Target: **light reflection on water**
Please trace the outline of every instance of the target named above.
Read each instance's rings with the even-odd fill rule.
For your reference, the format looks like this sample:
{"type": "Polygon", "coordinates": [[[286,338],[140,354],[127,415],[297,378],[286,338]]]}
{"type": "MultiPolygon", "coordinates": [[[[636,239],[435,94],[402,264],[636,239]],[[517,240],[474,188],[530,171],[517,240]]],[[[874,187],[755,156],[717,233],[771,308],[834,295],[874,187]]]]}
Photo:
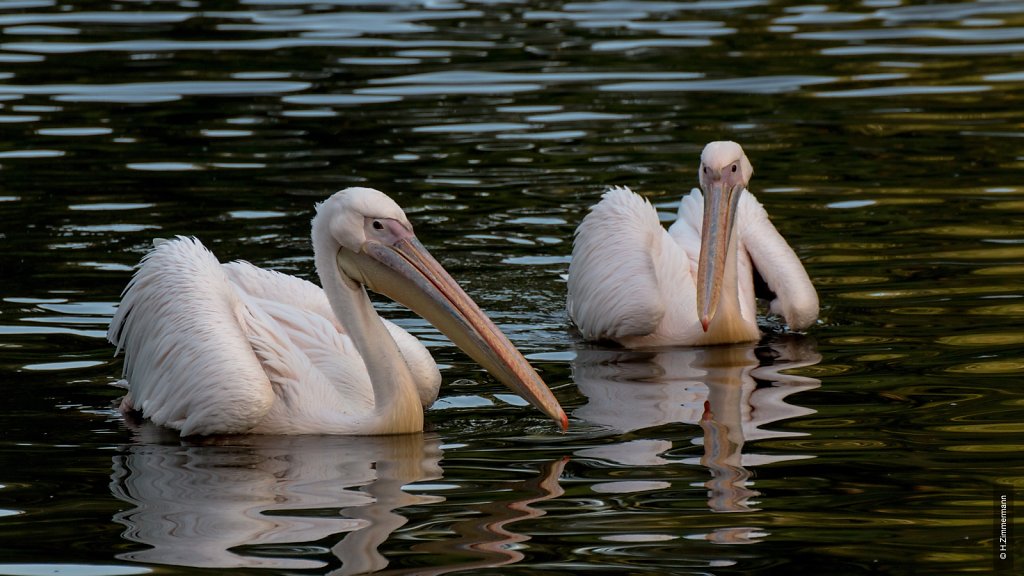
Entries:
{"type": "Polygon", "coordinates": [[[0,487],[8,554],[0,572],[43,573],[54,568],[129,574],[153,568],[182,575],[200,563],[308,567],[311,572],[385,569],[402,572],[612,570],[636,573],[821,572],[837,574],[988,571],[992,486],[1020,485],[1021,352],[1022,169],[1020,88],[1024,6],[1011,2],[793,4],[752,0],[535,2],[249,0],[209,7],[189,2],[122,3],[25,0],[0,3],[0,239],[0,360],[6,400],[3,452],[11,463],[0,487]],[[432,430],[416,442],[322,438],[229,440],[214,446],[134,435],[112,408],[119,365],[103,335],[121,288],[153,238],[196,233],[225,260],[239,258],[311,279],[308,226],[313,203],[353,183],[380,187],[406,207],[421,239],[536,365],[574,417],[571,433],[560,435],[461,356],[434,328],[390,302],[379,307],[427,343],[445,374],[441,401],[427,414],[432,430]],[[580,346],[565,325],[564,282],[573,228],[607,185],[626,184],[650,197],[665,220],[689,187],[701,145],[719,137],[743,142],[756,167],[752,188],[806,264],[822,296],[822,321],[808,336],[772,334],[757,347],[625,353],[580,346]]]}

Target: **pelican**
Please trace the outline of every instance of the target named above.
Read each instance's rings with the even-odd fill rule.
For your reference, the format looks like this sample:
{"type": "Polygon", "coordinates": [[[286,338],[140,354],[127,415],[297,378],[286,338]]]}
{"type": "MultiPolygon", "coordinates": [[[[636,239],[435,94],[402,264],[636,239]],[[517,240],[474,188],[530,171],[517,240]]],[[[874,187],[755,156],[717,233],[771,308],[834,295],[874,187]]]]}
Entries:
{"type": "Polygon", "coordinates": [[[197,239],[182,237],[160,243],[144,257],[124,293],[108,332],[108,338],[125,356],[122,385],[129,389],[121,402],[122,412],[135,413],[184,436],[222,434],[323,434],[366,435],[411,433],[423,430],[423,408],[435,400],[441,377],[426,348],[408,333],[378,317],[365,288],[397,300],[425,318],[498,379],[567,429],[568,419],[555,397],[522,355],[419,242],[402,208],[382,192],[367,188],[347,188],[318,204],[311,226],[314,261],[323,289],[303,280],[241,262],[221,264],[197,239]]]}
{"type": "Polygon", "coordinates": [[[608,190],[577,227],[568,276],[568,315],[586,340],[617,342],[626,347],[677,345],[706,345],[754,341],[761,337],[756,318],[756,297],[767,298],[770,312],[781,316],[792,330],[805,330],[818,316],[818,297],[799,259],[770,221],[766,211],[746,188],[754,170],[740,146],[733,141],[710,142],[702,151],[698,176],[700,187],[681,199],[677,219],[666,232],[651,204],[624,186],[608,190]]]}

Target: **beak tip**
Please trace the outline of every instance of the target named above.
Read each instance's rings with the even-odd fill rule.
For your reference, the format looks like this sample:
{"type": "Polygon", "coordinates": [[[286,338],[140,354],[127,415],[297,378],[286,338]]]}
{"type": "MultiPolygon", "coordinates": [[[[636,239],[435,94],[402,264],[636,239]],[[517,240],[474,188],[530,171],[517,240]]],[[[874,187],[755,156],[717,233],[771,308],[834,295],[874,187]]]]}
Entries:
{"type": "Polygon", "coordinates": [[[703,316],[701,319],[701,323],[703,330],[705,333],[708,331],[710,322],[710,318],[707,316],[703,316]]]}
{"type": "Polygon", "coordinates": [[[558,422],[563,433],[568,431],[569,426],[568,417],[562,410],[559,415],[558,422]]]}

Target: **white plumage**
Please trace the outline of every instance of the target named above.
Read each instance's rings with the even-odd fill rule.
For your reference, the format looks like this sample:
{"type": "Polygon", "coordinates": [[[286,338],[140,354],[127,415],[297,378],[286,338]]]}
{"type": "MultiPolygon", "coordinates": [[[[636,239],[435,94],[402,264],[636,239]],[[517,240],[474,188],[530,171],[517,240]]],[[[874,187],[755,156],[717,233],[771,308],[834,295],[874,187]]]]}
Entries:
{"type": "Polygon", "coordinates": [[[703,345],[757,340],[760,334],[756,318],[755,276],[767,285],[770,311],[783,317],[791,329],[802,330],[814,323],[818,312],[818,297],[799,259],[772,224],[763,208],[746,188],[752,169],[738,144],[730,142],[713,142],[706,147],[701,160],[700,187],[681,199],[676,222],[666,231],[660,223],[656,212],[649,202],[623,186],[610,189],[590,211],[577,229],[568,277],[568,314],[587,340],[610,340],[628,347],[672,345],[703,345]],[[712,198],[711,205],[705,207],[705,198],[712,198]]]}
{"type": "Polygon", "coordinates": [[[391,199],[374,189],[352,188],[339,192],[318,207],[313,223],[314,257],[324,290],[306,281],[241,262],[222,264],[196,239],[181,237],[160,243],[144,257],[111,323],[107,338],[125,353],[123,409],[140,412],[155,423],[192,435],[243,433],[286,434],[318,433],[363,434],[414,432],[422,429],[423,408],[436,399],[441,377],[426,348],[415,337],[377,315],[364,290],[364,284],[419,311],[497,377],[564,425],[566,418],[551,393],[521,355],[417,241],[403,212],[391,199]]]}

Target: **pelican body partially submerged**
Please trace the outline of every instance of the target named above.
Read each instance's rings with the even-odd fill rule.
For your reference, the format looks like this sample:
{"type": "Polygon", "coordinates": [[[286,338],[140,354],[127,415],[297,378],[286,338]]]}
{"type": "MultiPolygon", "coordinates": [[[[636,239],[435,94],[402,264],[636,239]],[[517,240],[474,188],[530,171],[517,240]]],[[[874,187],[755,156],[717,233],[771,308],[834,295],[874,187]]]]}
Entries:
{"type": "Polygon", "coordinates": [[[387,195],[369,188],[347,188],[319,204],[311,225],[314,261],[323,289],[304,280],[240,262],[221,264],[197,239],[182,237],[160,243],[145,256],[125,291],[108,331],[108,339],[125,354],[122,410],[139,413],[156,424],[179,430],[182,435],[241,434],[332,434],[369,435],[419,432],[423,429],[424,410],[437,396],[441,375],[425,347],[413,336],[377,315],[366,288],[397,300],[425,318],[498,379],[567,429],[568,421],[556,398],[524,357],[418,241],[404,212],[387,195]]]}
{"type": "Polygon", "coordinates": [[[577,227],[568,277],[568,315],[585,339],[595,341],[612,341],[627,347],[678,345],[706,345],[755,341],[761,336],[757,321],[757,298],[768,300],[770,312],[781,316],[792,330],[801,331],[812,325],[818,317],[818,296],[798,257],[770,221],[764,209],[746,188],[754,170],[740,146],[734,142],[712,142],[703,149],[699,171],[700,187],[681,199],[677,219],[666,232],[652,204],[627,188],[618,187],[608,190],[577,227]]]}

